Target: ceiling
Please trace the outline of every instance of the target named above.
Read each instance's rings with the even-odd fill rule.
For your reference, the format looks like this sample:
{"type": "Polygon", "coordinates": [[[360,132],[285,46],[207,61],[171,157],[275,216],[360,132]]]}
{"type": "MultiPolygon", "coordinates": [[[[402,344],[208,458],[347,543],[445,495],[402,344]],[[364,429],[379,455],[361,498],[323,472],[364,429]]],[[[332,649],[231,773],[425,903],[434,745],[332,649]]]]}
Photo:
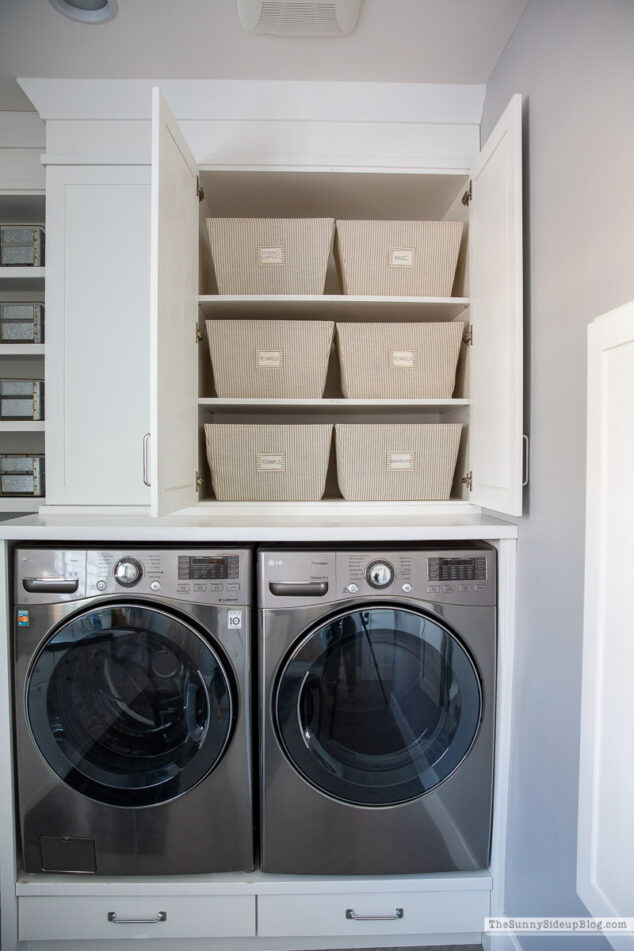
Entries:
{"type": "Polygon", "coordinates": [[[235,0],[118,0],[119,13],[111,22],[99,25],[79,24],[57,13],[47,0],[0,0],[0,110],[28,110],[33,106],[15,82],[16,76],[49,78],[262,79],[485,84],[529,0],[364,0],[357,29],[350,36],[331,39],[307,39],[255,36],[241,29],[235,0]]]}

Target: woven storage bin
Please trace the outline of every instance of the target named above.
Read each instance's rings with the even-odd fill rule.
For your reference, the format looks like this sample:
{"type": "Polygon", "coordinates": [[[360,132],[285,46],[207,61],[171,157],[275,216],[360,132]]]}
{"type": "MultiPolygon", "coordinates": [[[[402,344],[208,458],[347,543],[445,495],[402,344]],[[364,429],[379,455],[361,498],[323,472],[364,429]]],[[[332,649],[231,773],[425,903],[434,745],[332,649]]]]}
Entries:
{"type": "Polygon", "coordinates": [[[355,295],[428,296],[447,297],[451,295],[464,223],[457,221],[389,221],[343,220],[336,223],[336,258],[344,293],[355,295]]]}
{"type": "Polygon", "coordinates": [[[25,225],[0,225],[0,266],[42,266],[44,262],[44,230],[42,226],[25,225]]]}
{"type": "Polygon", "coordinates": [[[215,388],[218,398],[322,398],[324,389],[335,323],[322,321],[211,320],[206,323],[215,388]]]}
{"type": "Polygon", "coordinates": [[[207,454],[214,492],[219,501],[315,501],[321,499],[324,493],[332,433],[332,425],[269,425],[205,424],[207,454]]]}
{"type": "Polygon", "coordinates": [[[373,324],[349,323],[337,324],[337,343],[340,361],[342,390],[345,397],[355,399],[393,398],[398,399],[450,399],[455,385],[456,368],[465,325],[461,322],[425,323],[373,324]]]}
{"type": "Polygon", "coordinates": [[[212,218],[207,220],[213,263],[220,294],[323,294],[327,265],[334,241],[334,219],[280,219],[212,218]]]}
{"type": "Polygon", "coordinates": [[[336,424],[337,476],[340,490],[344,498],[351,501],[444,500],[449,498],[456,463],[462,425],[458,424],[367,424],[336,424]]]}
{"type": "Polygon", "coordinates": [[[44,338],[43,327],[44,304],[40,302],[0,302],[0,343],[42,343],[44,338]]]}

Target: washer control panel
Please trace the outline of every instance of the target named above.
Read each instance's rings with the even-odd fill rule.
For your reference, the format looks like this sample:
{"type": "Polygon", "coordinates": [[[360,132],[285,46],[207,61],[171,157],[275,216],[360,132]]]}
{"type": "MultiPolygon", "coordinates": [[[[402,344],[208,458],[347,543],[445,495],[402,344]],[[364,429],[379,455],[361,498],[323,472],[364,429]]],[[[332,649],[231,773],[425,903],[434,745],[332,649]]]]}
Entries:
{"type": "Polygon", "coordinates": [[[471,549],[370,550],[326,552],[320,551],[260,551],[258,557],[259,601],[261,607],[292,607],[310,604],[326,604],[353,598],[401,597],[442,604],[491,605],[496,603],[495,549],[475,546],[471,549]]]}
{"type": "Polygon", "coordinates": [[[159,596],[191,603],[247,605],[251,603],[251,551],[247,549],[142,549],[133,547],[126,549],[21,549],[16,552],[15,596],[18,604],[52,603],[94,596],[127,595],[154,597],[159,596]]]}

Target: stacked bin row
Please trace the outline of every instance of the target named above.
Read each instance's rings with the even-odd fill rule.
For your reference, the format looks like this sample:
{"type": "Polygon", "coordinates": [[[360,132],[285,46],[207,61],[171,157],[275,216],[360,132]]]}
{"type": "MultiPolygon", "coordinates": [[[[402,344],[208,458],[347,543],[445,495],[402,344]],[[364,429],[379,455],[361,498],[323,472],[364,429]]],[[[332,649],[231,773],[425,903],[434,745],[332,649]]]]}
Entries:
{"type": "MultiPolygon", "coordinates": [[[[461,423],[435,424],[292,424],[287,425],[205,424],[206,449],[216,499],[229,501],[314,501],[324,494],[334,427],[339,490],[346,500],[433,500],[449,498],[461,435],[461,423]]],[[[221,294],[323,294],[328,260],[334,244],[341,284],[347,294],[448,297],[451,293],[462,233],[462,222],[409,222],[337,221],[330,219],[207,219],[217,285],[221,294]]],[[[324,392],[335,326],[334,322],[285,320],[208,320],[207,329],[216,395],[221,398],[320,399],[324,392]]],[[[465,324],[454,321],[445,323],[337,323],[336,336],[343,396],[350,399],[451,399],[465,324]]]]}

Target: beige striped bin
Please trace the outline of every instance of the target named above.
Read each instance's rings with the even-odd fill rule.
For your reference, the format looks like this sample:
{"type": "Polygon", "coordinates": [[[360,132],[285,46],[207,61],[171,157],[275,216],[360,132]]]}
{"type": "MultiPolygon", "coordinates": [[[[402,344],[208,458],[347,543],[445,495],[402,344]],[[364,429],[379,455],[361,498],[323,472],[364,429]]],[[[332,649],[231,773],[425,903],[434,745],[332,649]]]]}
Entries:
{"type": "Polygon", "coordinates": [[[215,388],[218,397],[231,398],[321,398],[324,391],[335,323],[326,321],[260,320],[211,320],[206,323],[215,388]]]}
{"type": "Polygon", "coordinates": [[[344,499],[354,501],[445,500],[449,498],[456,464],[462,424],[335,424],[338,484],[344,499]]]}
{"type": "Polygon", "coordinates": [[[352,295],[425,296],[447,297],[451,295],[464,223],[457,221],[392,221],[338,220],[336,224],[335,256],[344,293],[352,295]]]}
{"type": "Polygon", "coordinates": [[[207,223],[219,294],[323,294],[328,260],[333,247],[334,233],[334,218],[305,219],[208,218],[207,223]]]}
{"type": "Polygon", "coordinates": [[[389,324],[337,323],[337,343],[341,372],[342,391],[345,397],[353,399],[451,399],[454,389],[457,364],[465,325],[461,322],[440,323],[407,323],[389,324]]]}
{"type": "Polygon", "coordinates": [[[205,424],[207,454],[215,497],[221,501],[317,501],[324,495],[333,425],[285,425],[205,424]]]}

